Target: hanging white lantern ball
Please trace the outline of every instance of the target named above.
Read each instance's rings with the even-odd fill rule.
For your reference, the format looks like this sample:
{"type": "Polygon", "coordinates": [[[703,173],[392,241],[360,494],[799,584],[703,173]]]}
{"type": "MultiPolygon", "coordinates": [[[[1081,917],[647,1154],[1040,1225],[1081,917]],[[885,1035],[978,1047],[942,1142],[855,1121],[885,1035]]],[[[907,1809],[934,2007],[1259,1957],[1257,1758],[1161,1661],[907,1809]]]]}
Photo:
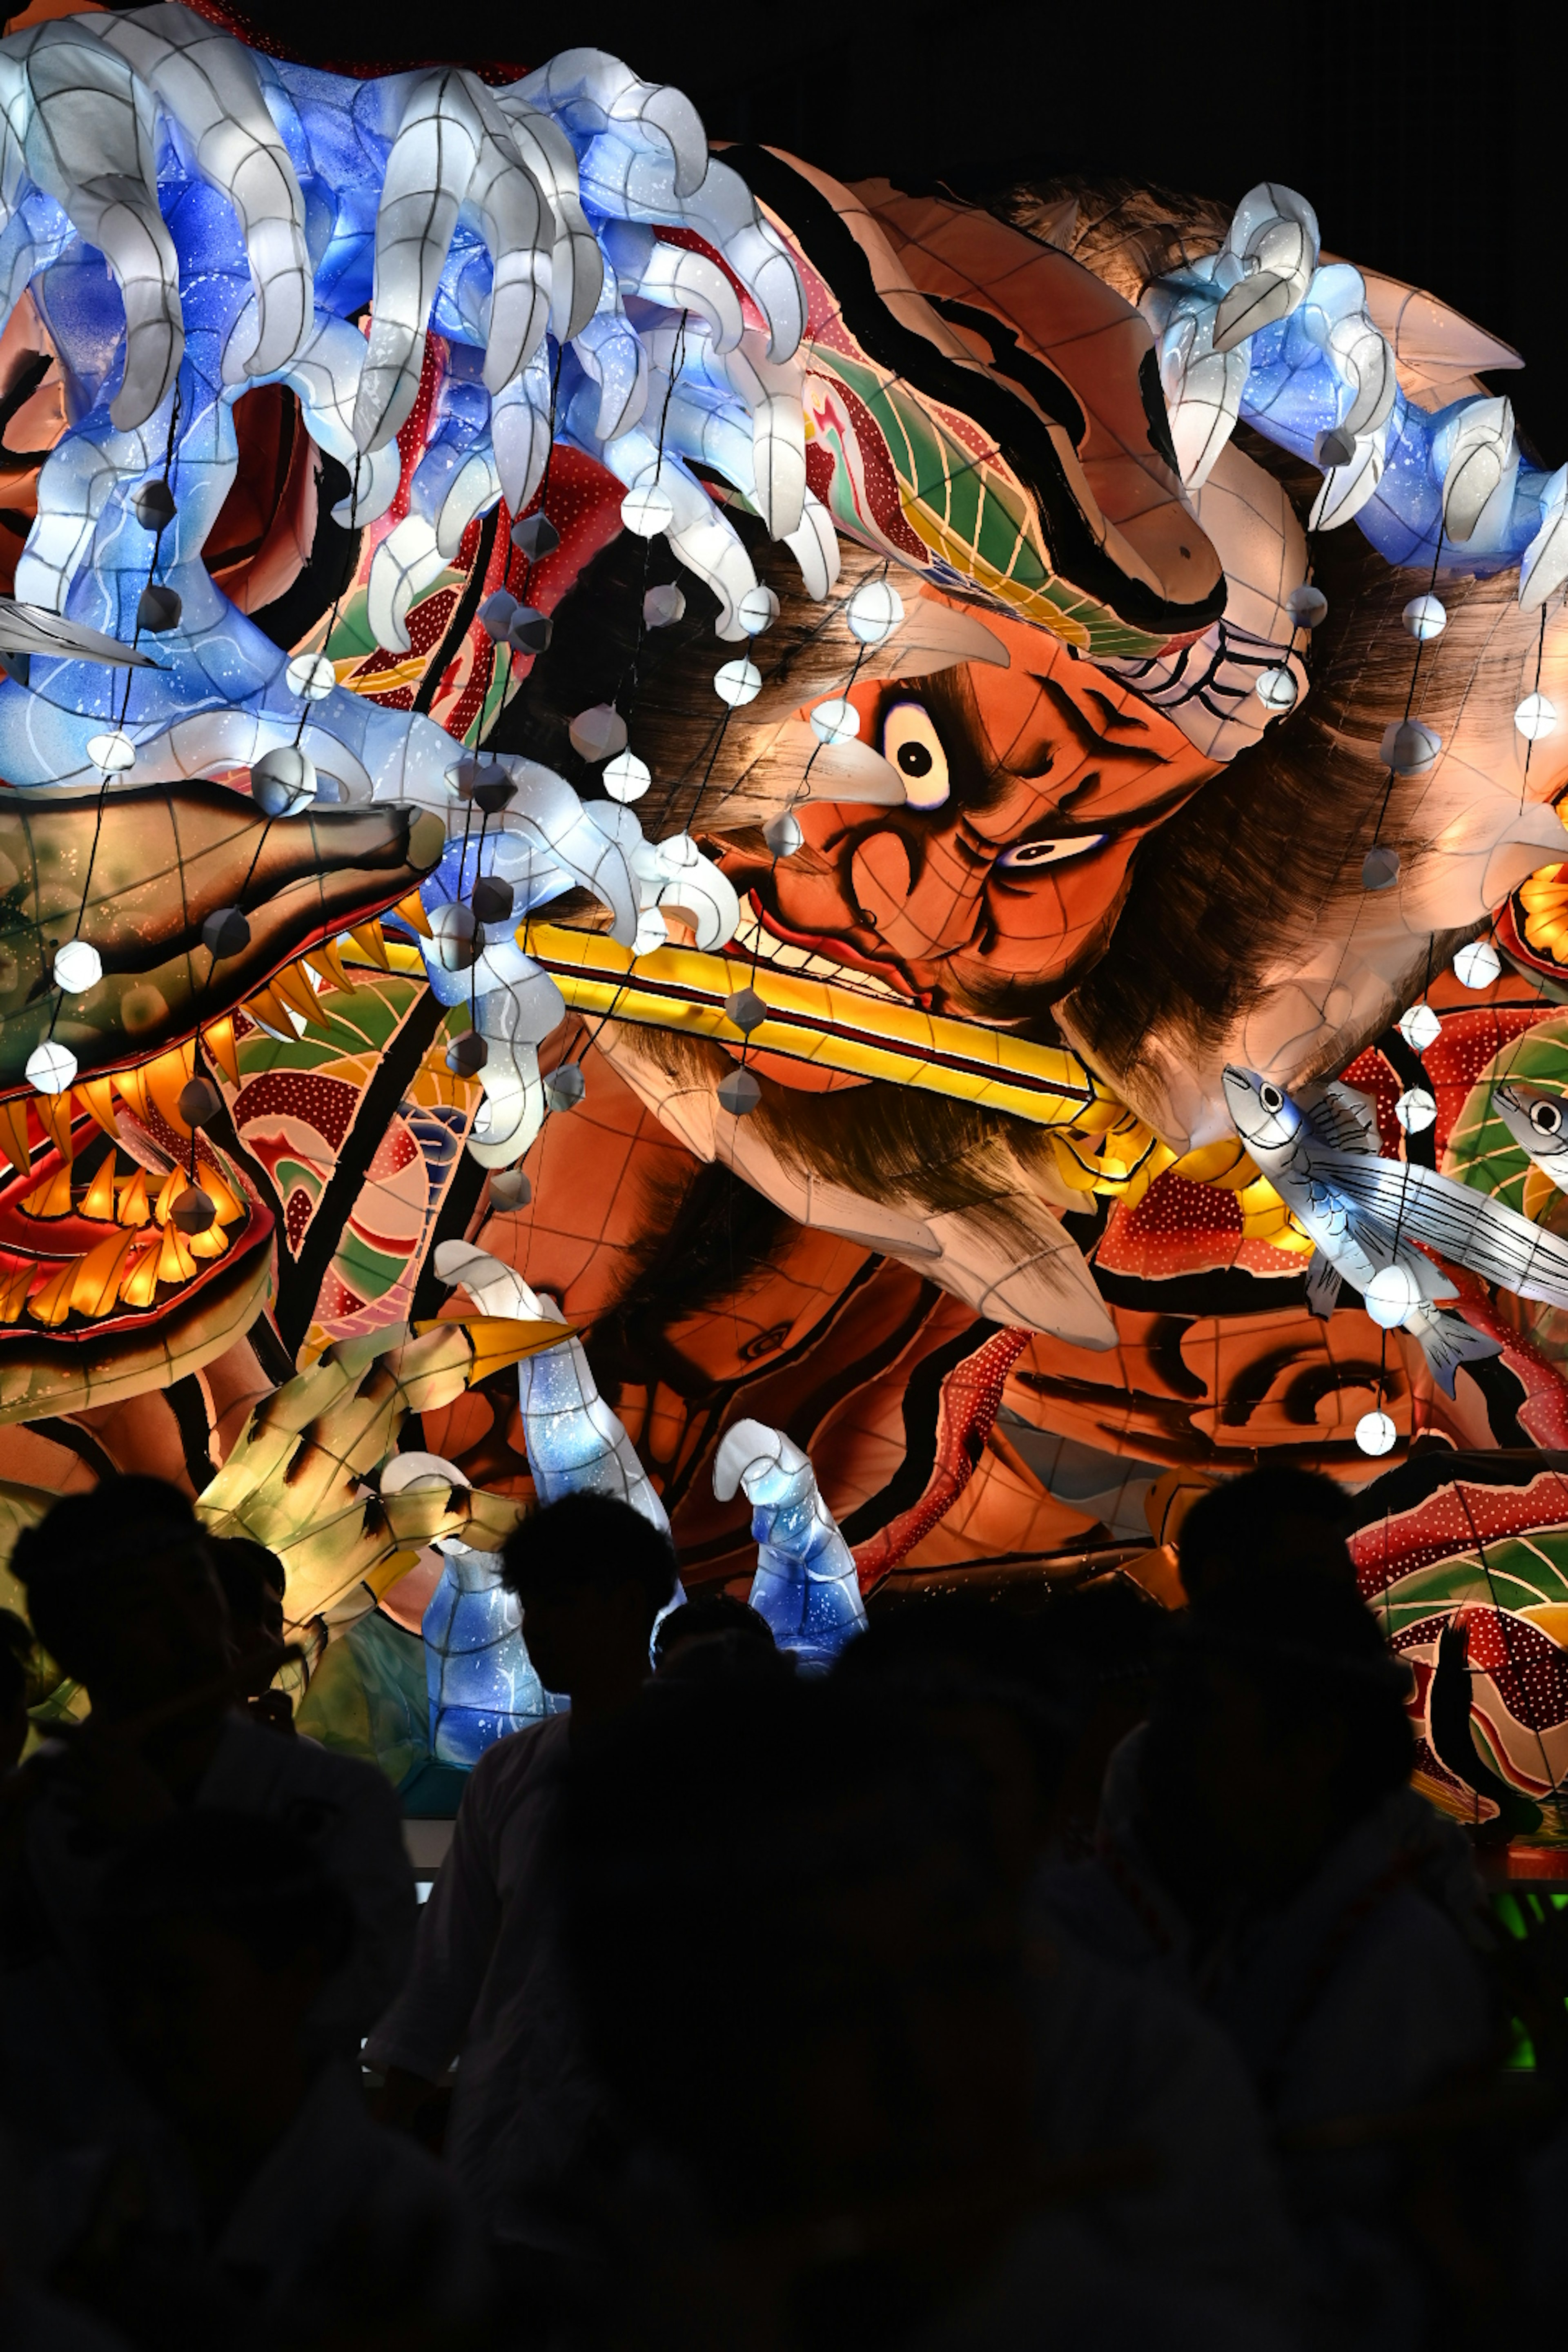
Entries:
{"type": "Polygon", "coordinates": [[[626,751],[627,740],[626,722],[617,709],[611,704],[599,704],[589,708],[571,720],[568,732],[573,749],[586,761],[595,764],[626,751]]]}
{"type": "Polygon", "coordinates": [[[1395,1264],[1381,1269],[1373,1275],[1363,1293],[1363,1304],[1367,1314],[1380,1328],[1390,1329],[1398,1327],[1421,1302],[1421,1294],[1415,1277],[1405,1266],[1395,1264]]]}
{"type": "Polygon", "coordinates": [[[491,1171],[489,1185],[490,1206],[506,1211],[514,1210],[528,1203],[531,1197],[531,1187],[530,1179],[521,1167],[491,1171]]]}
{"type": "Polygon", "coordinates": [[[1453,961],[1453,971],[1462,984],[1473,990],[1484,990],[1498,979],[1501,971],[1501,960],[1489,940],[1479,940],[1467,944],[1457,952],[1453,961]]]}
{"type": "Polygon", "coordinates": [[[1441,1032],[1441,1021],[1430,1005],[1421,1003],[1408,1008],[1400,1017],[1396,1024],[1399,1034],[1413,1052],[1419,1055],[1424,1055],[1436,1041],[1441,1032]]]}
{"type": "Polygon", "coordinates": [[[1298,698],[1298,687],[1293,674],[1287,667],[1276,666],[1266,669],[1260,673],[1256,685],[1256,693],[1270,715],[1282,715],[1293,709],[1298,698]]]}
{"type": "Polygon", "coordinates": [[[55,952],[52,967],[52,978],[55,985],[67,994],[81,993],[95,986],[102,976],[102,963],[99,950],[85,940],[74,939],[63,943],[55,952]]]}
{"type": "Polygon", "coordinates": [[[1531,693],[1520,702],[1514,712],[1514,727],[1521,736],[1531,743],[1550,736],[1558,726],[1558,711],[1550,698],[1539,693],[1531,693]]]}
{"type": "Polygon", "coordinates": [[[754,699],[761,691],[763,681],[760,670],[749,660],[738,659],[723,665],[715,674],[714,688],[721,698],[732,708],[742,706],[754,699]]]}
{"type": "Polygon", "coordinates": [[[756,1109],[761,1100],[761,1088],[758,1080],[748,1069],[737,1068],[729,1074],[719,1085],[717,1094],[720,1107],[733,1117],[746,1117],[756,1109]]]}
{"type": "Polygon", "coordinates": [[[31,1085],[40,1092],[57,1096],[67,1091],[75,1080],[78,1071],[77,1056],[68,1048],[55,1040],[46,1040],[30,1053],[25,1066],[25,1073],[31,1085]]]}
{"type": "Polygon", "coordinates": [[[118,730],[110,730],[89,738],[86,747],[88,759],[95,766],[108,774],[130,770],[136,759],[135,747],[125,734],[118,730]]]}
{"type": "Polygon", "coordinates": [[[836,698],[815,706],[809,713],[809,722],[819,741],[826,747],[855,740],[859,735],[861,723],[858,709],[845,698],[836,698]]]}
{"type": "Polygon", "coordinates": [[[775,859],[792,856],[803,846],[804,835],[797,818],[788,811],[769,821],[763,827],[763,837],[770,853],[775,859]]]}
{"type": "Polygon", "coordinates": [[[1421,642],[1428,642],[1442,635],[1447,625],[1447,613],[1442,602],[1434,594],[1425,593],[1409,601],[1403,609],[1402,621],[1410,635],[1421,642]]]}
{"type": "Polygon", "coordinates": [[[613,799],[623,803],[629,803],[643,796],[651,784],[651,772],[647,763],[630,751],[624,751],[607,761],[603,771],[603,779],[606,791],[613,799]]]}
{"type": "Polygon", "coordinates": [[[1382,891],[1394,886],[1400,878],[1401,864],[1397,851],[1384,845],[1378,845],[1370,850],[1363,860],[1362,871],[1363,887],[1369,892],[1382,891]]]}
{"type": "Polygon", "coordinates": [[[1363,1454],[1374,1457],[1385,1455],[1393,1449],[1397,1438],[1397,1428],[1391,1417],[1380,1411],[1373,1411],[1361,1417],[1355,1427],[1355,1440],[1358,1447],[1363,1454]]]}
{"type": "Polygon", "coordinates": [[[643,539],[650,539],[668,530],[674,520],[674,508],[668,494],[656,482],[635,488],[626,493],[621,507],[621,521],[627,530],[643,539]]]}
{"type": "Polygon", "coordinates": [[[853,593],[846,606],[846,617],[850,632],[859,643],[871,647],[882,643],[903,623],[906,609],[897,590],[886,579],[865,583],[853,593]]]}
{"type": "Polygon", "coordinates": [[[1422,1133],[1435,1123],[1437,1113],[1436,1099],[1426,1088],[1416,1087],[1401,1094],[1394,1104],[1395,1115],[1401,1128],[1407,1133],[1422,1133]]]}
{"type": "Polygon", "coordinates": [[[1327,615],[1328,600],[1321,591],[1310,583],[1305,583],[1291,591],[1286,601],[1286,608],[1297,627],[1310,630],[1316,628],[1327,615]]]}
{"type": "Polygon", "coordinates": [[[686,608],[686,599],[680,588],[673,583],[662,583],[647,589],[643,601],[643,616],[645,628],[651,630],[672,625],[683,618],[686,608]]]}
{"type": "Polygon", "coordinates": [[[480,952],[476,918],[470,906],[461,901],[445,901],[426,910],[432,946],[440,967],[447,971],[465,971],[473,965],[480,952]]]}
{"type": "Polygon", "coordinates": [[[770,587],[759,583],[750,589],[742,598],[736,609],[737,621],[749,635],[756,635],[766,630],[777,619],[780,609],[779,597],[770,587]]]}
{"type": "Polygon", "coordinates": [[[251,771],[251,797],[269,819],[288,816],[314,799],[317,787],[317,773],[312,761],[296,745],[284,745],[269,751],[253,764],[251,771]]]}
{"type": "Polygon", "coordinates": [[[295,656],[289,663],[286,675],[290,691],[300,698],[312,702],[322,699],[333,690],[336,681],[333,664],[325,655],[305,653],[295,656]]]}

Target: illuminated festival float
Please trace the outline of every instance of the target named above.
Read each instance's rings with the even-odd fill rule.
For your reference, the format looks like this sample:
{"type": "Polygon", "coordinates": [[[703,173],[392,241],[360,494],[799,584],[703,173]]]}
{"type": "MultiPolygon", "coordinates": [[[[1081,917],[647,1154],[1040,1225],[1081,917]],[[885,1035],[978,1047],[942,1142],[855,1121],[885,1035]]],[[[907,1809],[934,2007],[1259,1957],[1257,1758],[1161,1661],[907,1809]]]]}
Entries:
{"type": "MultiPolygon", "coordinates": [[[[675,1533],[686,1589],[746,1591],[805,1659],[831,1658],[883,1595],[963,1582],[1037,1607],[1049,1587],[1119,1573],[1171,1607],[1180,1514],[1206,1484],[1268,1458],[1324,1469],[1352,1489],[1362,1587],[1412,1673],[1422,1788],[1442,1807],[1550,1870],[1568,1723],[1568,468],[1534,461],[1490,375],[1518,356],[1433,297],[1328,256],[1308,195],[1262,184],[1232,209],[1128,187],[1022,186],[991,211],[709,139],[688,100],[590,47],[515,74],[449,65],[355,79],[258,52],[210,16],[175,5],[24,19],[1,44],[0,1149],[0,1543],[111,1466],[166,1475],[285,1561],[302,1727],[376,1759],[410,1798],[546,1708],[495,1555],[520,1512],[578,1486],[619,1492],[675,1533]]],[[[41,1668],[39,1720],[78,1702],[41,1668]]]]}

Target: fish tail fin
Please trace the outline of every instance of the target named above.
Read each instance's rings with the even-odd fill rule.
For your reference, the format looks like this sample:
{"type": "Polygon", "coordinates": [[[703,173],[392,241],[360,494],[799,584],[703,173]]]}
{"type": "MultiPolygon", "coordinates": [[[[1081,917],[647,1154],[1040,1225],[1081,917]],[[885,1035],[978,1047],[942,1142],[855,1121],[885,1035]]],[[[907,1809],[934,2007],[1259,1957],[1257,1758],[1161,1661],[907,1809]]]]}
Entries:
{"type": "Polygon", "coordinates": [[[1502,1342],[1474,1328],[1458,1313],[1434,1310],[1420,1318],[1415,1330],[1434,1376],[1447,1396],[1454,1397],[1456,1374],[1462,1365],[1483,1360],[1501,1353],[1502,1342]]]}
{"type": "Polygon", "coordinates": [[[1338,1270],[1321,1249],[1314,1250],[1307,1273],[1307,1301],[1310,1313],[1319,1319],[1327,1320],[1332,1314],[1341,1296],[1342,1281],[1338,1270]]]}

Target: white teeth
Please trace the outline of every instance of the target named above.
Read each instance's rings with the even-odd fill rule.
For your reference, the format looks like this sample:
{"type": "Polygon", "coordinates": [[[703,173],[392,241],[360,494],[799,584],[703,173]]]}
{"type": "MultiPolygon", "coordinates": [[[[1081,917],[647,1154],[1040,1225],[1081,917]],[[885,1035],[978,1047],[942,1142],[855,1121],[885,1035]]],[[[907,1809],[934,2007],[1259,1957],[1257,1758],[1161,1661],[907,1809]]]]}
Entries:
{"type": "Polygon", "coordinates": [[[767,931],[757,916],[746,911],[734,935],[733,947],[740,952],[782,971],[786,971],[902,1003],[910,1001],[902,992],[872,974],[842,965],[827,956],[782,941],[767,931]]]}

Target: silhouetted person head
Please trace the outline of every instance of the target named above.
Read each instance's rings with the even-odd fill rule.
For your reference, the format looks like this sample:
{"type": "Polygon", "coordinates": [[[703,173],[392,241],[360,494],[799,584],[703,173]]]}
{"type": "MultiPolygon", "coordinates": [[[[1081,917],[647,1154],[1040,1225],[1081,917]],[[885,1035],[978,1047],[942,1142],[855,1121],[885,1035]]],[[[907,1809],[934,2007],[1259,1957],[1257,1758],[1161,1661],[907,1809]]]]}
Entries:
{"type": "Polygon", "coordinates": [[[794,1660],[777,1650],[771,1628],[757,1612],[733,1595],[720,1592],[700,1596],[670,1612],[658,1624],[654,1643],[655,1671],[663,1681],[705,1679],[733,1674],[790,1674],[794,1660]]]}
{"type": "Polygon", "coordinates": [[[162,1480],[120,1475],[56,1503],[39,1524],[19,1536],[11,1566],[26,1589],[29,1617],[40,1642],[67,1675],[86,1685],[95,1715],[104,1722],[130,1716],[216,1682],[233,1663],[227,1611],[206,1540],[188,1498],[162,1480]]]}
{"type": "Polygon", "coordinates": [[[195,1807],[179,1811],[140,1836],[118,1856],[102,1886],[99,1921],[104,1990],[115,2035],[129,2071],[208,2169],[211,2186],[235,2192],[293,2116],[314,2069],[305,2021],[322,1984],[342,1962],[353,1932],[348,1902],[287,1829],[255,1816],[195,1807]]]}
{"type": "Polygon", "coordinates": [[[29,1727],[27,1713],[30,1664],[35,1640],[26,1622],[13,1612],[0,1608],[0,1773],[9,1769],[20,1758],[26,1742],[29,1727]]]}
{"type": "Polygon", "coordinates": [[[1147,1716],[1169,1646],[1173,1620],[1160,1603],[1126,1575],[1111,1572],[1087,1586],[1050,1591],[1045,1607],[1029,1622],[1029,1670],[1043,1699],[1063,1727],[1064,1751],[1047,1840],[1066,1858],[1087,1854],[1094,1846],[1107,1766],[1116,1748],[1147,1716]]]}
{"type": "Polygon", "coordinates": [[[1309,1569],[1264,1569],[1225,1584],[1193,1612],[1189,1633],[1160,1692],[1141,1759],[1141,1798],[1157,1851],[1186,1861],[1211,1886],[1264,1900],[1282,1897],[1316,1870],[1335,1844],[1409,1778],[1415,1759],[1414,1735],[1404,1706],[1409,1673],[1389,1654],[1372,1612],[1344,1585],[1309,1569]]]}
{"type": "Polygon", "coordinates": [[[1062,1708],[1041,1695],[1037,1677],[1038,1621],[1019,1616],[1004,1603],[937,1591],[873,1613],[868,1629],[844,1650],[834,1674],[848,1688],[879,1688],[920,1715],[940,1738],[964,1745],[981,1769],[991,1797],[994,1839],[1009,1872],[1020,1881],[1026,1876],[1047,1835],[1058,1785],[1068,1754],[1068,1719],[1062,1708]]]}
{"type": "Polygon", "coordinates": [[[502,1555],[502,1580],[521,1601],[523,1640],[545,1689],[570,1696],[577,1712],[610,1712],[634,1696],[648,1672],[649,1643],[655,1621],[672,1598],[678,1580],[675,1555],[668,1537],[623,1501],[601,1495],[578,1492],[526,1517],[507,1539],[502,1555]]]}
{"type": "Polygon", "coordinates": [[[1177,1536],[1180,1580],[1193,1606],[1200,1606],[1234,1577],[1250,1577],[1261,1569],[1301,1569],[1356,1592],[1356,1577],[1345,1540],[1351,1512],[1344,1491],[1326,1476],[1290,1466],[1266,1466],[1228,1480],[1204,1496],[1189,1509],[1177,1536]]]}
{"type": "MultiPolygon", "coordinates": [[[[286,1574],[281,1561],[270,1549],[247,1537],[207,1537],[207,1544],[226,1601],[235,1648],[241,1661],[254,1654],[260,1660],[281,1646],[284,1637],[286,1574]]],[[[268,1667],[268,1679],[275,1669],[275,1660],[268,1667]]]]}
{"type": "Polygon", "coordinates": [[[712,1684],[635,1710],[573,1766],[564,1823],[570,1942],[589,2036],[608,2084],[648,2143],[678,2159],[720,2231],[776,2246],[782,2265],[819,2263],[828,2224],[875,2268],[880,2319],[889,2295],[915,2303],[969,2258],[979,2199],[990,2228],[1026,2177],[1030,2072],[1015,1892],[994,1848],[989,1793],[965,1744],[944,1741],[899,1695],[837,1680],[712,1684]],[[702,1997],[722,2008],[706,2031],[660,2029],[702,1997]]]}

